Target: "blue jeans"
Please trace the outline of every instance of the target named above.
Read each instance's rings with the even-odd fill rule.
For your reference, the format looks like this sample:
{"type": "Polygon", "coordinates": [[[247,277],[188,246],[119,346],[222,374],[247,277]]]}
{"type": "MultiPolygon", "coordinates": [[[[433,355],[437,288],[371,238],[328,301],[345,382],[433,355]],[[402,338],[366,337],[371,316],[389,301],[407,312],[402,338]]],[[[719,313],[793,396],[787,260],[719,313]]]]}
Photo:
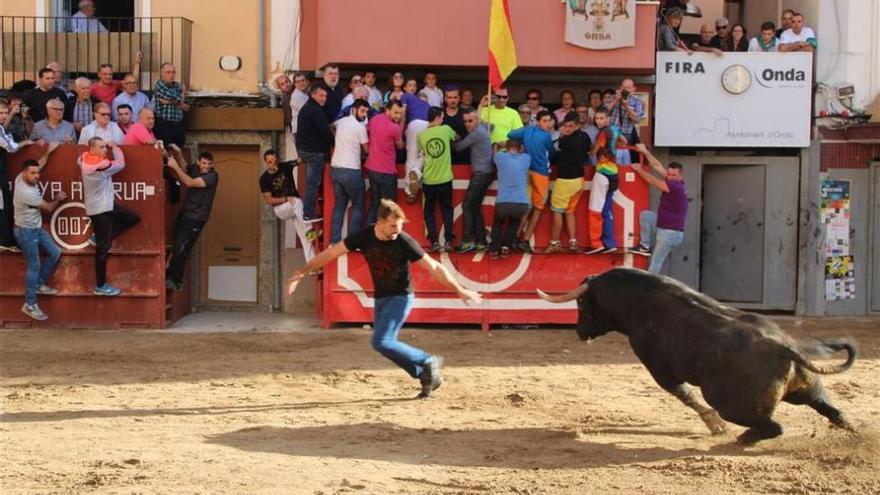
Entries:
{"type": "Polygon", "coordinates": [[[372,339],[372,345],[374,349],[406,371],[411,376],[416,378],[422,373],[425,363],[432,357],[422,350],[398,341],[398,334],[413,306],[414,297],[412,293],[405,295],[390,296],[376,299],[374,311],[374,331],[372,339]]]}
{"type": "Polygon", "coordinates": [[[381,199],[387,199],[396,200],[398,179],[397,174],[387,174],[368,170],[368,176],[370,185],[371,197],[371,201],[368,213],[367,224],[370,225],[375,223],[377,219],[377,210],[381,199]]]}
{"type": "Polygon", "coordinates": [[[28,305],[32,306],[37,303],[36,292],[37,287],[46,283],[51,276],[61,255],[61,251],[46,231],[41,228],[30,228],[14,227],[14,236],[26,260],[27,267],[25,279],[26,283],[25,300],[28,305]],[[39,252],[41,247],[47,254],[45,262],[41,264],[39,252]]]}
{"type": "Polygon", "coordinates": [[[482,213],[482,202],[493,179],[493,174],[473,174],[470,180],[463,204],[463,221],[464,225],[463,242],[474,242],[485,245],[486,241],[485,225],[482,213]]]}
{"type": "Polygon", "coordinates": [[[666,259],[670,254],[672,249],[683,241],[683,232],[669,229],[657,228],[657,215],[653,212],[647,210],[640,213],[641,239],[639,243],[649,249],[654,246],[648,271],[655,274],[660,272],[666,259]]]}
{"type": "Polygon", "coordinates": [[[435,205],[439,203],[444,226],[444,236],[446,244],[451,244],[454,238],[453,231],[453,220],[454,208],[452,203],[453,189],[453,183],[451,181],[444,183],[435,185],[423,184],[424,198],[424,207],[423,211],[428,240],[433,244],[439,241],[436,222],[435,209],[435,205]]]}
{"type": "Polygon", "coordinates": [[[334,207],[332,215],[331,243],[335,244],[342,240],[342,230],[346,209],[350,200],[352,205],[351,218],[348,228],[347,236],[357,232],[363,228],[365,186],[360,170],[337,167],[331,167],[330,173],[334,189],[334,207]]]}
{"type": "Polygon", "coordinates": [[[325,162],[325,153],[320,153],[301,151],[299,153],[301,159],[305,162],[306,168],[306,191],[304,201],[304,217],[310,219],[316,217],[315,206],[322,182],[325,162]]]}

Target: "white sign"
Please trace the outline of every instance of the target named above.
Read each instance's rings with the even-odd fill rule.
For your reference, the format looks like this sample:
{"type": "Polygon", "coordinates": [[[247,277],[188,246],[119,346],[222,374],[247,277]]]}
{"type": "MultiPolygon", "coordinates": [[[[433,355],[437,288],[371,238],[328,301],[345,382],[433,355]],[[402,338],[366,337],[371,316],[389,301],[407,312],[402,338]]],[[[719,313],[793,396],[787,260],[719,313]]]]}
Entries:
{"type": "Polygon", "coordinates": [[[589,49],[611,49],[635,46],[635,30],[636,0],[566,0],[565,42],[589,49]]]}
{"type": "Polygon", "coordinates": [[[655,146],[714,147],[808,147],[810,142],[812,58],[810,53],[746,53],[726,52],[721,56],[705,53],[658,52],[656,70],[655,146]]]}

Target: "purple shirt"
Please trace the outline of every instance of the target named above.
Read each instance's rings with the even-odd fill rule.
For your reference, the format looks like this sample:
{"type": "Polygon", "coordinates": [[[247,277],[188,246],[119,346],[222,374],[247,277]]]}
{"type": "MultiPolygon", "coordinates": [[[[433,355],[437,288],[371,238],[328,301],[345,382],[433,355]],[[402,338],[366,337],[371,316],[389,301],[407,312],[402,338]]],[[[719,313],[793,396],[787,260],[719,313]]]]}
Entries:
{"type": "Polygon", "coordinates": [[[657,227],[670,230],[683,231],[688,207],[688,200],[684,181],[673,181],[667,180],[666,183],[669,189],[668,193],[664,192],[661,196],[657,214],[657,227]]]}
{"type": "Polygon", "coordinates": [[[421,120],[428,121],[428,112],[431,107],[428,103],[424,101],[417,96],[408,93],[404,93],[401,98],[401,102],[406,106],[406,115],[407,123],[411,122],[414,120],[421,120]]]}
{"type": "Polygon", "coordinates": [[[399,124],[394,122],[386,114],[382,114],[369,121],[369,152],[364,167],[375,172],[397,175],[396,160],[396,141],[402,140],[402,130],[399,124]]]}

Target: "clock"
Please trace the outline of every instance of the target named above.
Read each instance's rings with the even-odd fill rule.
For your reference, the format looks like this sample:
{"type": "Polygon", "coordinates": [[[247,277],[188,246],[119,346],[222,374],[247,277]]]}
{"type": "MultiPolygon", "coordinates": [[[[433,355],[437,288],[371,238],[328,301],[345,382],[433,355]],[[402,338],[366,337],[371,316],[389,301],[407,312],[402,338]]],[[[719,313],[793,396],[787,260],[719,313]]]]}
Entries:
{"type": "Polygon", "coordinates": [[[743,93],[750,87],[752,79],[751,73],[748,68],[742,65],[736,64],[728,67],[723,71],[721,79],[723,88],[728,92],[735,95],[743,93]]]}

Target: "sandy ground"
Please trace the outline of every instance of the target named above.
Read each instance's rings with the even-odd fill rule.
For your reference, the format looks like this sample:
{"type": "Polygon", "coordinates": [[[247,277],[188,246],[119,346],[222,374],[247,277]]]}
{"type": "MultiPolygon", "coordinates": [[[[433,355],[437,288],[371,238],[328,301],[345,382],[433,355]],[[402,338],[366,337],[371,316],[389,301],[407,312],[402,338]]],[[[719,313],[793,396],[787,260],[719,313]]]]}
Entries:
{"type": "Polygon", "coordinates": [[[233,333],[122,331],[0,331],[0,491],[4,493],[412,493],[416,494],[661,493],[880,493],[880,319],[785,320],[779,322],[796,336],[851,336],[861,344],[861,358],[848,373],[824,378],[831,398],[863,432],[858,438],[828,427],[826,420],[808,408],[781,404],[775,416],[786,428],[785,436],[745,449],[731,443],[743,429],[734,425],[726,435],[710,436],[697,416],[657,387],[620,335],[606,336],[590,344],[578,341],[573,330],[495,330],[487,334],[471,329],[404,329],[403,339],[446,356],[446,383],[430,401],[409,400],[417,392],[415,382],[369,349],[369,332],[362,329],[321,330],[306,322],[293,331],[271,332],[271,320],[262,321],[256,330],[233,333]]]}

